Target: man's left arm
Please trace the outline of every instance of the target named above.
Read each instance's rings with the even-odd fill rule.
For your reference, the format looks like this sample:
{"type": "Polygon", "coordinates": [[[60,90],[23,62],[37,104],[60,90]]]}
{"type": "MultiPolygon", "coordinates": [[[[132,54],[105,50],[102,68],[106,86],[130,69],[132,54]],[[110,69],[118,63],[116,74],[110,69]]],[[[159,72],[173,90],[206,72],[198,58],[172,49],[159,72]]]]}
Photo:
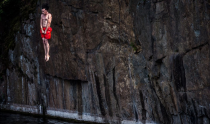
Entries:
{"type": "Polygon", "coordinates": [[[52,15],[50,13],[49,18],[47,24],[46,30],[45,31],[45,35],[47,31],[51,24],[52,19],[52,15]]]}

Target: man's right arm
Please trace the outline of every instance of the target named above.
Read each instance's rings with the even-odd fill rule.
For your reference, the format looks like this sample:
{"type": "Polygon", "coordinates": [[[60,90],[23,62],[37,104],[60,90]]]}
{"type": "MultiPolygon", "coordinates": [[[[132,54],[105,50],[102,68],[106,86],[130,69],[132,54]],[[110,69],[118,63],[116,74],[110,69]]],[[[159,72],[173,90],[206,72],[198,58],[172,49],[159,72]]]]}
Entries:
{"type": "Polygon", "coordinates": [[[42,31],[43,34],[44,30],[43,32],[42,21],[42,15],[41,13],[40,23],[40,27],[42,31]]]}

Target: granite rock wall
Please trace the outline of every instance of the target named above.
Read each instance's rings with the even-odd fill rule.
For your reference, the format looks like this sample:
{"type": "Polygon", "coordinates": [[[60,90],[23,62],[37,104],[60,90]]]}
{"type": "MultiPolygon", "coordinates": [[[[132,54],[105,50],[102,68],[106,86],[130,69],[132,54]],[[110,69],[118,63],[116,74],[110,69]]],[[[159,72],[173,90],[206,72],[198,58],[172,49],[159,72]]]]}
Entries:
{"type": "Polygon", "coordinates": [[[100,117],[103,119],[97,122],[122,123],[150,123],[173,124],[210,124],[210,85],[209,81],[210,69],[210,25],[209,21],[210,17],[210,0],[97,0],[38,0],[36,12],[30,14],[29,19],[22,21],[22,26],[19,32],[15,36],[15,41],[16,45],[14,49],[9,51],[8,56],[10,59],[10,63],[0,81],[0,103],[3,105],[11,105],[15,104],[41,107],[39,114],[47,114],[48,110],[65,111],[77,113],[79,119],[83,120],[84,115],[89,115],[92,117],[100,117]],[[41,11],[41,4],[45,2],[49,3],[50,7],[49,11],[53,17],[51,26],[53,30],[50,42],[50,61],[44,62],[44,51],[39,32],[39,22],[41,11]]]}

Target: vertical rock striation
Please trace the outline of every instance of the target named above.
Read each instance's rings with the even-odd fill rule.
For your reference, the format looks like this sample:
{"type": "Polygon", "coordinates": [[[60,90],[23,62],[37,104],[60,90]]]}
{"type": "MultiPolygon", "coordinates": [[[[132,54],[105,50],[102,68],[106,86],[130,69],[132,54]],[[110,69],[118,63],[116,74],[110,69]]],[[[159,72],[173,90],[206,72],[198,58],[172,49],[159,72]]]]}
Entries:
{"type": "MultiPolygon", "coordinates": [[[[8,56],[10,61],[5,73],[0,77],[0,98],[1,108],[11,109],[16,110],[14,106],[25,106],[32,109],[20,109],[26,111],[37,113],[89,121],[130,124],[138,122],[143,123],[180,124],[210,124],[210,85],[209,80],[210,70],[210,35],[209,10],[210,4],[208,0],[196,0],[192,1],[186,0],[51,0],[50,2],[45,0],[38,0],[36,12],[30,14],[28,21],[23,19],[21,30],[15,34],[15,41],[16,45],[14,49],[9,51],[8,56]],[[53,20],[51,26],[53,28],[52,37],[50,41],[50,58],[49,62],[44,62],[44,51],[39,32],[40,7],[43,2],[49,2],[50,8],[50,12],[53,16],[53,20]]],[[[4,65],[0,62],[1,69],[4,65]]]]}

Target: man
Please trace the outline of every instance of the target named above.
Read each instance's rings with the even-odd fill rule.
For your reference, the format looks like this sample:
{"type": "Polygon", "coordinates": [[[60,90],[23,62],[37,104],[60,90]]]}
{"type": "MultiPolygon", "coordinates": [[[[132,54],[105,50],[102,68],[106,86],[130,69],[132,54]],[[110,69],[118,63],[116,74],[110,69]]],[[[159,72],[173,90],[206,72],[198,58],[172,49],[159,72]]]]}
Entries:
{"type": "Polygon", "coordinates": [[[49,7],[48,4],[43,4],[42,7],[42,12],[40,22],[40,29],[41,27],[40,31],[43,42],[45,54],[45,61],[49,61],[49,51],[50,47],[48,41],[50,38],[51,40],[51,34],[52,28],[50,26],[52,20],[52,16],[48,11],[49,7]]]}

